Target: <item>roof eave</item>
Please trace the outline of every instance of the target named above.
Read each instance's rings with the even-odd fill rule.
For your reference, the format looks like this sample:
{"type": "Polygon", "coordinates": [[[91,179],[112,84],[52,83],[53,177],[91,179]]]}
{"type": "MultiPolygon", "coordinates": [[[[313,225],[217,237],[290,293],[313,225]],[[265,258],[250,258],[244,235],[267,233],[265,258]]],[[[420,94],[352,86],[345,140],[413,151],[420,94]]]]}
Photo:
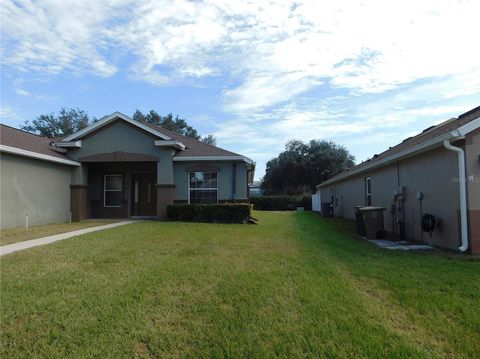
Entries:
{"type": "Polygon", "coordinates": [[[76,141],[62,141],[56,142],[55,141],[54,146],[61,148],[81,148],[82,146],[82,141],[80,140],[76,141]]]}
{"type": "Polygon", "coordinates": [[[456,139],[459,140],[465,137],[458,129],[444,134],[421,144],[397,153],[378,161],[372,162],[371,164],[356,170],[347,171],[338,177],[326,181],[316,186],[316,188],[321,188],[341,181],[352,176],[361,174],[376,168],[384,166],[396,161],[407,158],[443,145],[444,140],[456,139]]]}
{"type": "Polygon", "coordinates": [[[46,161],[51,162],[77,167],[81,165],[79,162],[73,161],[68,159],[64,159],[57,157],[49,155],[31,151],[26,150],[4,145],[0,145],[0,152],[3,152],[17,155],[46,161]]]}
{"type": "Polygon", "coordinates": [[[459,134],[463,136],[464,136],[480,128],[480,117],[479,117],[474,120],[471,121],[458,129],[459,134]]]}
{"type": "Polygon", "coordinates": [[[254,166],[255,162],[247,157],[239,155],[236,156],[190,156],[178,157],[174,156],[173,159],[174,162],[200,161],[243,161],[247,163],[254,166]]]}
{"type": "Polygon", "coordinates": [[[182,151],[186,148],[184,144],[182,142],[173,140],[157,140],[154,142],[155,146],[162,147],[172,147],[182,151]]]}

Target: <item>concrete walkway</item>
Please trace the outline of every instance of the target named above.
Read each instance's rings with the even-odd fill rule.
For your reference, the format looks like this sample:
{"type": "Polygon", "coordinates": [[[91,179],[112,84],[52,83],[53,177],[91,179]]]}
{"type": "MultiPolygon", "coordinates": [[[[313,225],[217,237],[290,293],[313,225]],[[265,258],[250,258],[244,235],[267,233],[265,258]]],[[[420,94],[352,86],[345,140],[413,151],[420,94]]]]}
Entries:
{"type": "Polygon", "coordinates": [[[393,250],[402,250],[406,251],[421,250],[430,250],[434,249],[433,247],[427,244],[415,244],[404,241],[394,242],[396,241],[384,240],[368,240],[369,242],[374,244],[382,248],[393,250]]]}
{"type": "Polygon", "coordinates": [[[0,246],[0,256],[6,255],[15,252],[30,248],[47,244],[71,238],[80,235],[116,227],[125,225],[137,222],[138,221],[122,221],[115,223],[93,227],[78,230],[49,236],[25,241],[11,244],[10,245],[0,246]]]}

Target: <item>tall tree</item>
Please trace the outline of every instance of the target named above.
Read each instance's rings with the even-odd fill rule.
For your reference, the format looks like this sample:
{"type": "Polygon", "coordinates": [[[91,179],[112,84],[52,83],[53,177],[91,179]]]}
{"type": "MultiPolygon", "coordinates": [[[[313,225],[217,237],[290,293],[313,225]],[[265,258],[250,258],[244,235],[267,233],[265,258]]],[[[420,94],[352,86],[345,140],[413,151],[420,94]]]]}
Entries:
{"type": "Polygon", "coordinates": [[[57,115],[53,113],[40,115],[35,119],[31,121],[26,121],[21,127],[23,130],[51,138],[64,137],[79,131],[96,121],[96,118],[89,116],[85,111],[78,108],[75,109],[71,108],[70,109],[62,108],[57,115]]]}
{"type": "Polygon", "coordinates": [[[174,118],[171,112],[168,115],[164,116],[159,115],[156,111],[152,110],[145,114],[138,110],[137,109],[133,115],[133,119],[138,121],[147,122],[147,123],[163,127],[164,128],[173,131],[182,135],[196,139],[200,139],[201,137],[198,133],[198,131],[187,123],[185,119],[181,119],[178,115],[174,118]]]}
{"type": "Polygon", "coordinates": [[[174,118],[171,112],[165,116],[160,115],[156,111],[152,110],[145,114],[138,110],[137,109],[133,115],[133,119],[138,121],[145,122],[162,127],[185,136],[200,140],[205,143],[215,146],[216,144],[216,138],[214,135],[210,134],[202,138],[196,129],[189,125],[186,120],[181,118],[180,119],[178,115],[174,118]]]}
{"type": "Polygon", "coordinates": [[[201,141],[207,144],[214,146],[216,145],[216,137],[214,135],[210,134],[201,139],[201,141]]]}
{"type": "Polygon", "coordinates": [[[354,165],[354,158],[345,147],[336,144],[330,141],[323,141],[313,140],[308,143],[296,140],[292,140],[287,143],[284,151],[267,163],[266,170],[262,185],[268,194],[296,194],[310,192],[314,191],[316,185],[346,170],[354,165]]]}

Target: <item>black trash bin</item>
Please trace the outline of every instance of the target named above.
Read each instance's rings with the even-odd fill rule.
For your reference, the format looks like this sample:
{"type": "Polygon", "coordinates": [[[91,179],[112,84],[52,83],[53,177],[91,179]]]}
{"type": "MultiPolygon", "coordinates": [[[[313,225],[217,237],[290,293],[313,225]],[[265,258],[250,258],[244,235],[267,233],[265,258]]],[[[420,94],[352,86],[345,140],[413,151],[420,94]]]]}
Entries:
{"type": "Polygon", "coordinates": [[[359,205],[361,206],[354,206],[355,216],[357,232],[358,235],[365,237],[366,235],[365,225],[362,214],[361,214],[360,210],[363,206],[359,205]]]}
{"type": "Polygon", "coordinates": [[[333,217],[333,204],[330,202],[324,202],[323,201],[321,210],[322,216],[322,217],[329,218],[333,217]]]}
{"type": "Polygon", "coordinates": [[[370,239],[384,239],[385,233],[384,227],[383,212],[386,209],[383,207],[370,206],[366,206],[359,209],[359,210],[362,215],[366,233],[366,237],[370,239]]]}

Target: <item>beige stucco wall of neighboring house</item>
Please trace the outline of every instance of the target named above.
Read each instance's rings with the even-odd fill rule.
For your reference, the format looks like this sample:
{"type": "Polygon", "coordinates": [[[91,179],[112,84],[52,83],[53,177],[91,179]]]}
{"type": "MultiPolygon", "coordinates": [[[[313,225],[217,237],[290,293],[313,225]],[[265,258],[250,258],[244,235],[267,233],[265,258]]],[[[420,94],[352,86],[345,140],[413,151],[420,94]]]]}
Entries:
{"type": "Polygon", "coordinates": [[[476,254],[480,254],[480,129],[477,129],[466,136],[465,143],[466,170],[467,174],[467,193],[470,239],[471,251],[476,254]]]}
{"type": "Polygon", "coordinates": [[[440,148],[400,162],[400,184],[406,187],[405,216],[406,233],[407,237],[432,243],[437,246],[456,250],[460,243],[459,216],[459,208],[458,160],[457,153],[440,148]],[[422,212],[433,214],[441,219],[431,237],[421,231],[421,223],[420,202],[416,197],[417,192],[422,192],[424,197],[422,201],[422,212]]]}
{"type": "Polygon", "coordinates": [[[70,216],[70,191],[71,167],[46,161],[9,154],[1,153],[0,158],[1,201],[0,228],[25,227],[25,217],[28,213],[29,226],[68,221],[70,216]]]}
{"type": "Polygon", "coordinates": [[[399,227],[393,224],[394,217],[390,210],[394,200],[394,194],[401,186],[405,186],[406,195],[404,203],[405,231],[407,238],[419,241],[430,242],[437,246],[453,249],[457,249],[460,241],[459,230],[459,208],[458,169],[457,154],[442,148],[438,148],[364,173],[325,187],[320,188],[322,201],[328,201],[335,192],[338,199],[338,206],[334,203],[334,215],[342,218],[355,219],[353,206],[366,204],[364,182],[366,177],[371,177],[372,199],[372,205],[385,207],[384,216],[385,229],[391,233],[395,231],[398,235],[399,227]],[[440,218],[441,222],[431,237],[421,231],[421,217],[422,213],[430,213],[440,218]],[[420,210],[420,202],[417,198],[417,192],[423,192],[422,212],[420,210]]]}

